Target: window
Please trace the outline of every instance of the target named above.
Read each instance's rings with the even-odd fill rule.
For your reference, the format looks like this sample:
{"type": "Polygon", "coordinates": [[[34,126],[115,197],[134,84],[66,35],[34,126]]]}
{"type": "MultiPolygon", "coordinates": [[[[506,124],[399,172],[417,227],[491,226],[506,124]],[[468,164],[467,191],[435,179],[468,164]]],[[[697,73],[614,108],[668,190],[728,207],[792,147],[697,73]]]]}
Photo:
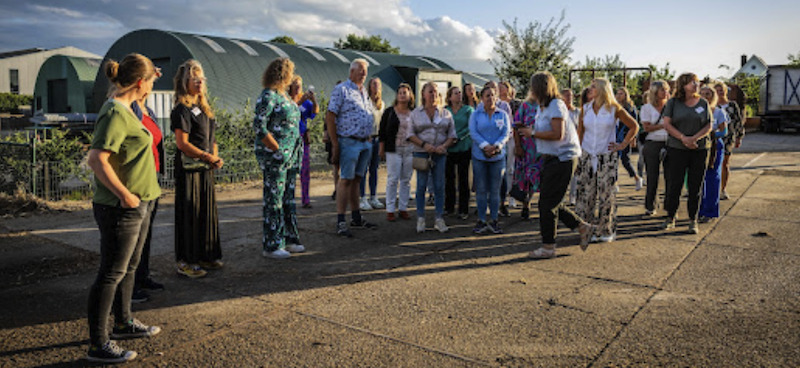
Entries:
{"type": "Polygon", "coordinates": [[[9,72],[10,88],[10,92],[14,94],[19,94],[19,73],[18,69],[10,69],[9,72]]]}

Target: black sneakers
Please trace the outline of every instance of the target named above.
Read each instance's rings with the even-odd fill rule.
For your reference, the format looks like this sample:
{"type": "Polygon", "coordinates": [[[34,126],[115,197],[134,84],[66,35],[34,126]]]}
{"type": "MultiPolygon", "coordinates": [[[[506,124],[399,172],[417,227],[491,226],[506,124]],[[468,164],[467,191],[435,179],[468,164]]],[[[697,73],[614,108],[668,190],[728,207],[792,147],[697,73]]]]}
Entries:
{"type": "Polygon", "coordinates": [[[132,303],[140,303],[147,302],[149,299],[149,294],[143,289],[136,288],[133,292],[131,300],[132,303]]]}
{"type": "Polygon", "coordinates": [[[157,282],[152,279],[153,278],[148,277],[139,285],[138,286],[139,288],[152,291],[162,291],[165,289],[163,284],[157,282]]]}
{"type": "Polygon", "coordinates": [[[352,234],[349,230],[346,222],[338,222],[337,225],[337,235],[346,237],[350,238],[354,236],[352,234]]]}
{"type": "Polygon", "coordinates": [[[123,349],[116,345],[114,341],[109,341],[101,346],[97,346],[93,345],[89,348],[86,360],[93,362],[108,363],[121,363],[129,361],[135,358],[138,354],[134,351],[128,351],[123,349]]]}
{"type": "Polygon", "coordinates": [[[377,225],[374,224],[369,222],[363,218],[362,218],[360,222],[354,221],[356,220],[351,220],[350,225],[351,227],[369,229],[376,229],[377,225]]]}
{"type": "Polygon", "coordinates": [[[148,326],[133,318],[131,321],[123,325],[117,324],[114,327],[110,335],[111,339],[119,340],[153,336],[157,334],[161,331],[161,328],[157,326],[148,326]]]}

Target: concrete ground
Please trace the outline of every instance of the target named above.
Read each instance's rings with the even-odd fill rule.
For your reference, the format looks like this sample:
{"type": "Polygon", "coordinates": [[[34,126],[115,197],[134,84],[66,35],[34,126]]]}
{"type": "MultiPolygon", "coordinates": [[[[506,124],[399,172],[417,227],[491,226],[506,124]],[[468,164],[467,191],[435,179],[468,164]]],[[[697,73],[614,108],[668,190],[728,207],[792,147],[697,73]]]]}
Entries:
{"type": "MultiPolygon", "coordinates": [[[[190,367],[457,367],[490,366],[517,367],[552,366],[800,366],[800,179],[800,135],[751,134],[732,159],[731,200],[723,201],[720,220],[700,226],[700,235],[688,235],[683,204],[677,231],[660,231],[661,217],[643,217],[643,191],[634,191],[632,179],[621,175],[618,240],[609,244],[592,244],[585,253],[577,247],[578,235],[560,229],[558,258],[534,262],[524,256],[540,244],[536,210],[531,220],[521,220],[518,209],[501,219],[505,234],[475,237],[470,231],[476,219],[446,218],[452,230],[445,235],[432,230],[432,208],[428,207],[429,232],[416,234],[414,221],[386,222],[384,211],[370,211],[365,216],[380,227],[376,230],[356,230],[354,239],[341,239],[334,234],[335,212],[329,180],[313,180],[313,209],[297,209],[302,239],[309,251],[280,262],[260,257],[261,189],[256,185],[221,189],[218,200],[225,267],[195,281],[176,275],[173,260],[173,208],[170,197],[164,198],[156,223],[151,264],[155,278],[168,289],[133,307],[137,319],[163,327],[163,333],[150,339],[120,342],[141,355],[127,366],[190,367]]],[[[11,219],[0,221],[0,367],[82,367],[87,346],[86,299],[97,268],[99,236],[90,210],[11,219]]]]}

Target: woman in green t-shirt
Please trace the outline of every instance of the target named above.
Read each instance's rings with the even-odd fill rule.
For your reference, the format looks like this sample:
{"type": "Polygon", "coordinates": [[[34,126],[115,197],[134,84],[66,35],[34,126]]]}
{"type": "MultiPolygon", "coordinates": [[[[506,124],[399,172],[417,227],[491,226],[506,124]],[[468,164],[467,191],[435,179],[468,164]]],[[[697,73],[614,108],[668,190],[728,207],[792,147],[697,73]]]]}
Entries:
{"type": "Polygon", "coordinates": [[[89,292],[88,318],[90,334],[90,344],[87,360],[105,363],[119,363],[134,359],[138,353],[121,349],[109,338],[121,339],[152,336],[160,332],[160,327],[144,325],[132,317],[130,307],[136,271],[149,228],[153,205],[161,193],[157,179],[152,144],[153,138],[130,108],[131,104],[152,90],[157,73],[152,61],[140,54],[129,54],[119,63],[111,60],[105,64],[104,71],[112,86],[110,98],[100,110],[87,162],[94,172],[97,184],[93,202],[94,215],[100,231],[101,259],[97,277],[89,292]],[[108,315],[112,312],[112,304],[116,306],[114,311],[115,324],[109,337],[107,324],[108,315]]]}
{"type": "Polygon", "coordinates": [[[688,217],[690,222],[688,229],[691,233],[698,233],[697,217],[700,199],[700,192],[706,167],[710,145],[708,135],[712,128],[712,113],[707,102],[698,95],[699,79],[694,73],[685,73],[678,77],[676,84],[676,90],[675,97],[669,100],[663,110],[663,120],[664,128],[669,135],[667,142],[667,155],[665,161],[665,179],[667,192],[665,200],[665,207],[668,215],[663,227],[667,229],[675,228],[675,215],[677,211],[684,177],[687,177],[688,198],[687,203],[688,217]]]}

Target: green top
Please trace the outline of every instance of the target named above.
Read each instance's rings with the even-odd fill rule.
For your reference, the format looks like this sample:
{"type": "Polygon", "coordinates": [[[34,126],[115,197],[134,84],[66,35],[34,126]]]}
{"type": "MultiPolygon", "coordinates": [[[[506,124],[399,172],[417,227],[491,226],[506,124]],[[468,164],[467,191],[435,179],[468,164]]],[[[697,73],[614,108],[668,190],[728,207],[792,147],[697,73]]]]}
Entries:
{"type": "MultiPolygon", "coordinates": [[[[671,117],[671,125],[686,136],[693,136],[703,128],[712,123],[712,113],[705,99],[700,99],[698,103],[691,107],[682,102],[672,98],[667,103],[663,111],[663,117],[671,117]]],[[[676,138],[669,135],[667,142],[667,147],[686,150],[690,149],[676,138]]],[[[706,136],[697,141],[698,149],[710,149],[710,141],[707,134],[706,136]]]]}
{"type": "Polygon", "coordinates": [[[452,153],[469,151],[472,147],[472,141],[470,137],[469,126],[469,119],[474,110],[474,108],[468,105],[462,105],[462,106],[457,113],[453,112],[451,106],[445,107],[450,111],[453,116],[456,134],[458,138],[455,144],[448,148],[448,152],[452,153]]]}
{"type": "MultiPolygon", "coordinates": [[[[100,111],[95,127],[91,148],[110,151],[109,162],[112,168],[124,186],[132,193],[144,201],[154,200],[160,196],[161,191],[157,178],[154,157],[152,150],[153,137],[141,122],[127,107],[114,100],[105,102],[100,111]]],[[[120,200],[95,177],[96,187],[93,202],[111,206],[119,206],[120,200]]]]}

